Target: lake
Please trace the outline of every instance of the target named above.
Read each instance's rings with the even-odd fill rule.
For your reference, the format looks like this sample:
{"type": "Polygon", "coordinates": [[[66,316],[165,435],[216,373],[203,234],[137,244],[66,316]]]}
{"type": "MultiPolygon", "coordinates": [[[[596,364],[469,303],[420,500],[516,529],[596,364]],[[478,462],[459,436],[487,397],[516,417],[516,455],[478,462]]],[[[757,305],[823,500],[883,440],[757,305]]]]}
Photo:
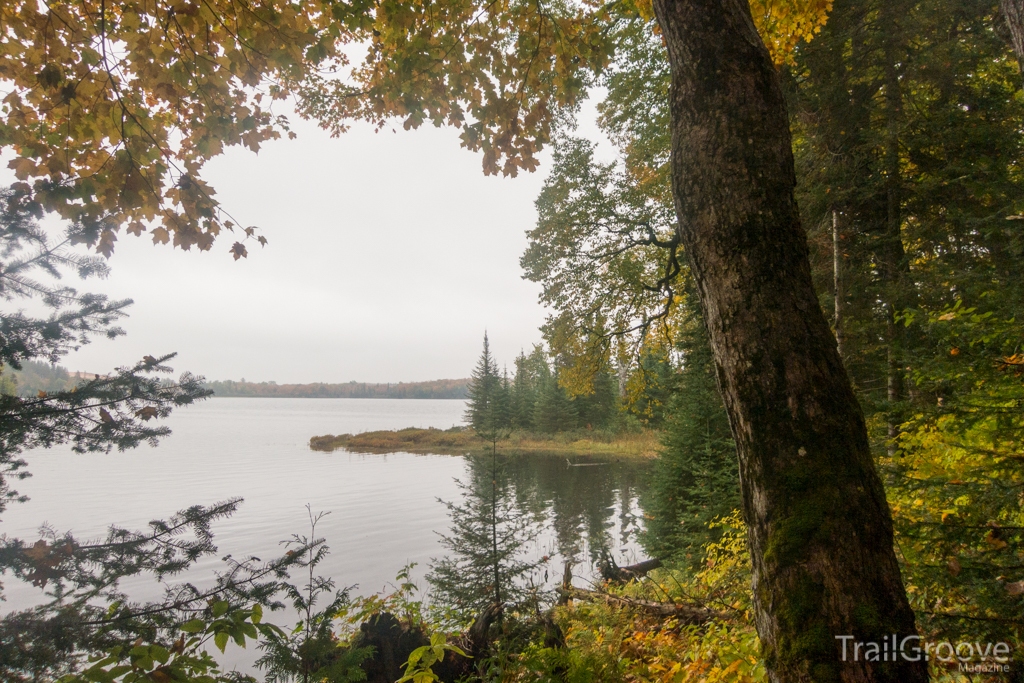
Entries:
{"type": "MultiPolygon", "coordinates": [[[[31,501],[9,506],[0,524],[2,533],[32,541],[43,522],[84,539],[103,536],[109,523],[134,529],[190,506],[241,497],[245,500],[236,515],[213,525],[220,555],[272,557],[284,551],[279,544],[294,534],[308,534],[307,503],[314,512],[330,512],[317,526],[317,535],[325,538],[332,552],[318,572],[333,577],[339,586],[357,586],[353,594],[369,594],[384,590],[406,563],[419,563],[412,575],[420,586],[430,559],[443,553],[437,533],[449,530],[445,507],[438,499],[459,501],[458,478],[468,482],[475,476],[473,458],[446,455],[319,453],[307,448],[310,436],[409,427],[447,428],[463,423],[464,400],[214,398],[177,411],[166,421],[174,433],[155,448],[146,446],[122,453],[78,455],[63,447],[26,453],[32,477],[15,485],[31,501]]],[[[579,583],[592,577],[595,559],[606,551],[621,565],[643,559],[634,537],[642,524],[641,500],[648,463],[624,460],[605,462],[599,466],[570,467],[564,456],[519,456],[503,458],[502,476],[523,511],[544,516],[544,530],[531,553],[553,555],[552,580],[560,576],[563,556],[575,556],[579,583]]],[[[23,608],[40,599],[38,589],[7,580],[5,610],[23,608]]],[[[161,593],[154,582],[125,584],[133,596],[152,599],[161,593]]],[[[221,565],[212,558],[197,566],[190,579],[221,565]]]]}

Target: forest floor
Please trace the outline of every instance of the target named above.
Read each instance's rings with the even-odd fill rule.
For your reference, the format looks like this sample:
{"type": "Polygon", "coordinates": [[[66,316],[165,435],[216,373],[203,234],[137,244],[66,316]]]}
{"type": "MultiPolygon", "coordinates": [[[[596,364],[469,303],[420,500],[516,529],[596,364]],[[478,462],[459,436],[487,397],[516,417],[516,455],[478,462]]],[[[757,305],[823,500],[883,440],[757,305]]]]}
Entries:
{"type": "MultiPolygon", "coordinates": [[[[482,438],[469,428],[457,427],[448,430],[412,428],[368,432],[356,434],[312,436],[309,443],[311,449],[328,452],[339,449],[360,452],[379,453],[402,452],[442,454],[460,454],[491,450],[491,441],[482,438]]],[[[656,456],[659,446],[659,433],[652,431],[617,433],[588,430],[576,430],[552,434],[540,434],[512,430],[508,437],[496,441],[499,452],[625,457],[650,459],[656,456]]]]}

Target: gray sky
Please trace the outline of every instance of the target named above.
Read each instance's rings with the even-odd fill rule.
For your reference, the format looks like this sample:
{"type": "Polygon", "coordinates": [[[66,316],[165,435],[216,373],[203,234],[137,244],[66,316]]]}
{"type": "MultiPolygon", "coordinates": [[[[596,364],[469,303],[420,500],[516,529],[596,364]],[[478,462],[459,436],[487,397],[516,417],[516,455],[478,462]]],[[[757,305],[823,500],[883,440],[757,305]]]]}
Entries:
{"type": "Polygon", "coordinates": [[[510,364],[518,351],[540,341],[539,327],[546,313],[537,301],[539,286],[522,280],[518,262],[535,219],[534,202],[549,167],[514,178],[484,177],[479,155],[462,149],[455,129],[388,130],[377,133],[362,124],[334,140],[314,125],[291,117],[298,139],[269,142],[258,155],[236,148],[208,164],[204,177],[216,188],[221,204],[244,224],[257,224],[270,242],[264,249],[250,243],[250,257],[234,263],[227,251],[234,238],[226,234],[205,254],[152,245],[149,237],[119,236],[109,280],[84,283],[83,289],[135,300],[124,326],[128,334],[114,341],[97,340],[64,360],[67,368],[100,373],[148,355],[177,351],[175,371],[189,370],[213,379],[275,380],[279,382],[411,381],[468,376],[479,354],[485,328],[499,363],[510,364]]]}

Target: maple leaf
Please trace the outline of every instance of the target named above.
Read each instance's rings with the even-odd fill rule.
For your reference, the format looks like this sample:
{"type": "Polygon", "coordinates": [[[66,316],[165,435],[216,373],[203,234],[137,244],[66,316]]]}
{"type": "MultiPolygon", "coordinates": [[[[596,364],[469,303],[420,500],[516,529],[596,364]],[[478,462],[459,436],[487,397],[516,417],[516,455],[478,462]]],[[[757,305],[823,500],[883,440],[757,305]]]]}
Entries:
{"type": "Polygon", "coordinates": [[[136,412],[135,415],[146,421],[152,418],[157,417],[158,413],[157,409],[152,406],[146,406],[136,412]]]}
{"type": "Polygon", "coordinates": [[[31,565],[33,570],[26,578],[36,587],[44,587],[49,580],[60,575],[56,568],[65,557],[70,557],[73,553],[73,545],[69,542],[61,546],[48,546],[45,540],[40,539],[30,548],[21,552],[31,565]]]}
{"type": "Polygon", "coordinates": [[[108,229],[103,231],[96,249],[101,253],[108,258],[111,256],[114,250],[114,244],[117,238],[113,231],[108,229]]]}
{"type": "Polygon", "coordinates": [[[247,251],[244,245],[239,242],[235,242],[231,247],[230,252],[233,256],[234,260],[238,261],[237,260],[244,257],[247,257],[247,251]]]}

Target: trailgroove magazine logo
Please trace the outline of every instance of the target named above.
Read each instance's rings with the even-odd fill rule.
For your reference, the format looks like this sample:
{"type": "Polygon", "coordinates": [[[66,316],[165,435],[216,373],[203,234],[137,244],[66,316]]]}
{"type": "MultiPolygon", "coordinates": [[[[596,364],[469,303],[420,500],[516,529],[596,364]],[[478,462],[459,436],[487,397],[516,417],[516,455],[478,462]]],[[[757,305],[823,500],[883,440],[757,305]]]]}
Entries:
{"type": "Polygon", "coordinates": [[[1009,671],[1011,647],[1006,642],[986,643],[974,642],[924,641],[917,635],[906,636],[900,640],[895,633],[878,641],[857,641],[853,635],[838,635],[834,637],[842,643],[842,661],[888,662],[900,659],[913,662],[934,660],[945,663],[958,662],[960,671],[974,673],[996,673],[1009,671]]]}

